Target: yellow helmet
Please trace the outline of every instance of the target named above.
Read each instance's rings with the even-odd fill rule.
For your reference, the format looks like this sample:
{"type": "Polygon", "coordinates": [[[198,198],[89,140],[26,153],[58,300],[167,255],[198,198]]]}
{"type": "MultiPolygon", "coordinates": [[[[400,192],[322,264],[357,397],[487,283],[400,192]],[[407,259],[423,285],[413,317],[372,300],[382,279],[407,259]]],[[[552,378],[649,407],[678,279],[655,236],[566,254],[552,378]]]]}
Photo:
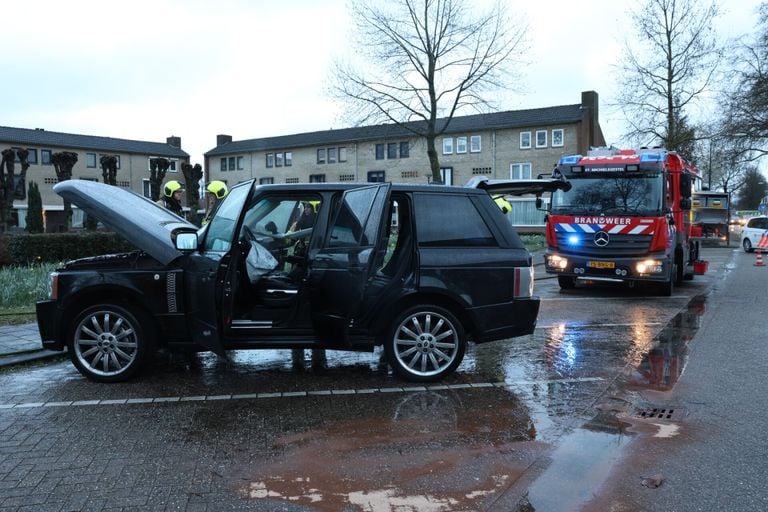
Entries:
{"type": "Polygon", "coordinates": [[[494,200],[497,205],[505,215],[512,211],[512,206],[503,196],[499,196],[494,198],[494,200]]]}
{"type": "Polygon", "coordinates": [[[182,185],[179,181],[173,180],[169,180],[165,185],[163,191],[164,196],[169,198],[173,196],[176,191],[184,190],[182,185]]]}
{"type": "Polygon", "coordinates": [[[226,184],[224,182],[217,180],[212,180],[206,187],[206,191],[211,193],[218,199],[223,199],[227,195],[228,191],[226,184]]]}

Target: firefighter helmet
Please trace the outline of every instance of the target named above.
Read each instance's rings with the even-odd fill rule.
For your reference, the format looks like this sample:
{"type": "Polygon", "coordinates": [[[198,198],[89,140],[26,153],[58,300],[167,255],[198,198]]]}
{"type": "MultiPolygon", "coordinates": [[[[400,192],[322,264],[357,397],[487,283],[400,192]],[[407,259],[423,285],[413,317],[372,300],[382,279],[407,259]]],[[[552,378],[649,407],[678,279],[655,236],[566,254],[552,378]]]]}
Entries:
{"type": "Polygon", "coordinates": [[[507,214],[512,211],[512,206],[503,196],[499,196],[493,199],[497,205],[501,210],[503,214],[507,214]]]}
{"type": "Polygon", "coordinates": [[[163,193],[165,197],[171,198],[175,192],[183,190],[182,184],[178,181],[174,180],[170,180],[164,185],[163,193]]]}
{"type": "Polygon", "coordinates": [[[206,191],[213,194],[217,199],[223,199],[227,195],[228,191],[226,184],[223,182],[218,180],[214,180],[209,183],[206,187],[206,191]]]}

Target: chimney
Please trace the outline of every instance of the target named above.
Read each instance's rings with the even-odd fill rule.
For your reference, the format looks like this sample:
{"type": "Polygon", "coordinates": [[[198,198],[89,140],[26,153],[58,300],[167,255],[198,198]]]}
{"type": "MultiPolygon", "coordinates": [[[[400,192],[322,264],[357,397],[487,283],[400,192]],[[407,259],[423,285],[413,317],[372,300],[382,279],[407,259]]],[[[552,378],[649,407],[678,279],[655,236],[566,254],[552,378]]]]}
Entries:
{"type": "Polygon", "coordinates": [[[177,148],[181,149],[181,138],[176,136],[171,136],[166,139],[167,144],[177,148]]]}
{"type": "Polygon", "coordinates": [[[219,134],[216,138],[216,146],[218,147],[228,143],[232,143],[232,137],[231,135],[219,134]]]}

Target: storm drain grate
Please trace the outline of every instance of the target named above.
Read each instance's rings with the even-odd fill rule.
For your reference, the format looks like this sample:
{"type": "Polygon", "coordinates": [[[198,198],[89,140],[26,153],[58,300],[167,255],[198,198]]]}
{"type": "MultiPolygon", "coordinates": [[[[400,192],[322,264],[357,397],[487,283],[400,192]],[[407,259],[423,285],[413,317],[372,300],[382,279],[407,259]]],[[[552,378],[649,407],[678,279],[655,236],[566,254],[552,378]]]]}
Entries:
{"type": "Polygon", "coordinates": [[[645,408],[640,408],[635,411],[634,417],[639,419],[669,421],[679,421],[684,414],[684,409],[673,407],[649,407],[645,408]]]}

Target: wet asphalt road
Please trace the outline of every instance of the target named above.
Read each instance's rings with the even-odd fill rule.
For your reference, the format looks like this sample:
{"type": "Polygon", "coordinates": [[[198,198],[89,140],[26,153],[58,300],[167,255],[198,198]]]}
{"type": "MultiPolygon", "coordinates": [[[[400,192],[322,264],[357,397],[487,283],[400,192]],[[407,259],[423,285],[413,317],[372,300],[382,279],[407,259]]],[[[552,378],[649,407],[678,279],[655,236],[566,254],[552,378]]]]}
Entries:
{"type": "Polygon", "coordinates": [[[536,292],[543,299],[537,332],[524,338],[471,347],[458,372],[436,385],[417,386],[394,379],[378,354],[327,353],[325,359],[306,351],[304,359],[292,361],[290,351],[233,352],[228,360],[205,354],[169,362],[158,358],[152,369],[133,382],[111,385],[90,383],[66,361],[14,369],[0,373],[0,510],[82,510],[445,511],[578,510],[592,498],[635,433],[625,420],[636,415],[638,390],[671,390],[687,361],[687,344],[694,336],[707,306],[706,292],[721,278],[733,253],[731,249],[704,249],[711,269],[666,298],[608,285],[560,291],[556,280],[537,275],[536,292]]]}

